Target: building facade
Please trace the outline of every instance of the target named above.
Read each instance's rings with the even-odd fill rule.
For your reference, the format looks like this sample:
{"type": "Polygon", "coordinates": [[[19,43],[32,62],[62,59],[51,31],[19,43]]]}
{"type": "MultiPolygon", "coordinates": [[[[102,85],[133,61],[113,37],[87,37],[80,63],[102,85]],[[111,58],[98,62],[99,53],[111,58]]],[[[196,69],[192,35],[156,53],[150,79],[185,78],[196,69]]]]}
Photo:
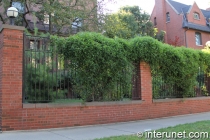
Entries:
{"type": "Polygon", "coordinates": [[[171,0],[155,0],[155,5],[153,11],[151,15],[151,20],[159,31],[162,30],[166,31],[165,38],[165,43],[166,43],[177,46],[185,46],[188,48],[199,49],[203,49],[206,43],[206,42],[210,40],[210,9],[205,9],[207,10],[200,9],[196,3],[195,1],[192,5],[188,5],[184,4],[171,0]]]}

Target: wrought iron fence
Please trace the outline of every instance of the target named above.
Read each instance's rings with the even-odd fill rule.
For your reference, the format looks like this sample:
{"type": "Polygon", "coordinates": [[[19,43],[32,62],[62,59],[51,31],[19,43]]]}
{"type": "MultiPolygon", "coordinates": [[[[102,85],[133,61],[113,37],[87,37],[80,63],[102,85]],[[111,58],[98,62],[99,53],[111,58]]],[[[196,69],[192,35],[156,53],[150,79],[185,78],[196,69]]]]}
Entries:
{"type": "Polygon", "coordinates": [[[156,99],[172,98],[176,98],[180,97],[180,93],[177,87],[172,83],[166,82],[160,73],[156,72],[157,73],[153,72],[152,75],[152,82],[153,98],[156,99]]]}
{"type": "MultiPolygon", "coordinates": [[[[183,97],[180,92],[180,90],[176,85],[175,83],[166,82],[162,76],[161,73],[158,72],[158,69],[153,68],[152,73],[152,82],[153,98],[156,99],[174,98],[181,98],[183,97]]],[[[209,79],[203,70],[199,67],[198,70],[197,76],[195,80],[196,82],[194,87],[192,87],[192,92],[193,90],[192,96],[196,97],[201,96],[208,96],[209,94],[210,88],[210,82],[208,82],[208,78],[209,79]]]]}
{"type": "MultiPolygon", "coordinates": [[[[76,67],[74,68],[69,68],[68,64],[72,62],[70,60],[66,60],[61,55],[57,53],[57,46],[50,46],[50,41],[49,37],[42,37],[38,36],[24,35],[24,52],[23,75],[23,102],[28,103],[43,103],[52,102],[61,103],[78,102],[82,102],[81,89],[85,89],[84,87],[77,84],[81,80],[77,76],[77,71],[76,67]]],[[[126,85],[125,85],[118,81],[113,89],[110,89],[110,93],[106,94],[106,97],[102,92],[98,92],[98,94],[93,95],[89,98],[86,99],[86,101],[106,101],[129,100],[133,98],[140,99],[139,94],[132,92],[132,82],[126,85]]],[[[122,75],[126,76],[126,72],[122,70],[122,75]]],[[[100,90],[103,91],[103,89],[100,90]]]]}

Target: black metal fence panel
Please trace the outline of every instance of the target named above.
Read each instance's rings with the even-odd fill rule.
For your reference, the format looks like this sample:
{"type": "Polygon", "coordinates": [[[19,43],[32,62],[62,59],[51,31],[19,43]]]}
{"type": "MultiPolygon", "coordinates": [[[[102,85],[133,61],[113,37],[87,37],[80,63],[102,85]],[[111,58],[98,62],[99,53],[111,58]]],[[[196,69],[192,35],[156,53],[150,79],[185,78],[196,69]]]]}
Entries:
{"type": "MultiPolygon", "coordinates": [[[[166,82],[161,74],[158,70],[158,68],[153,68],[152,71],[152,82],[153,98],[156,99],[176,98],[183,98],[183,97],[180,92],[179,88],[177,87],[175,83],[166,82]]],[[[210,82],[207,80],[209,79],[208,77],[203,70],[202,70],[200,66],[198,69],[197,75],[195,80],[196,82],[194,87],[192,87],[192,92],[193,90],[192,96],[195,97],[204,96],[208,96],[209,94],[210,88],[210,82]]]]}
{"type": "MultiPolygon", "coordinates": [[[[24,35],[24,46],[23,79],[23,103],[46,103],[51,102],[58,103],[81,102],[83,102],[81,98],[80,90],[85,88],[81,86],[77,86],[80,80],[77,76],[77,68],[68,67],[71,62],[70,60],[65,60],[62,55],[58,54],[56,46],[50,46],[50,41],[49,37],[42,37],[38,36],[24,35]]],[[[123,100],[140,99],[139,94],[132,92],[132,89],[134,82],[131,81],[129,84],[125,85],[118,81],[114,89],[110,89],[110,93],[105,96],[101,93],[96,95],[91,96],[91,97],[86,99],[86,101],[116,101],[123,100]]],[[[122,74],[126,77],[126,72],[122,70],[122,74]]]]}

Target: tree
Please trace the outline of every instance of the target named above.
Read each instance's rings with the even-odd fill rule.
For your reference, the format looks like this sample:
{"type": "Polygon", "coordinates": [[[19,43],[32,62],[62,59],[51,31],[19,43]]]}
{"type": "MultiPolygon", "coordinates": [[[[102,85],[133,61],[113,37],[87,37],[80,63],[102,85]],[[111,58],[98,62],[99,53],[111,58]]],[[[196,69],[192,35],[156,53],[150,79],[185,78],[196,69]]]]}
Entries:
{"type": "MultiPolygon", "coordinates": [[[[37,25],[42,25],[43,29],[45,32],[49,32],[51,34],[67,34],[67,35],[71,33],[73,29],[79,29],[81,26],[81,30],[88,31],[98,31],[100,26],[100,22],[104,16],[103,15],[104,9],[105,11],[104,2],[106,0],[102,0],[98,2],[96,1],[98,0],[17,0],[19,1],[13,0],[0,0],[0,6],[3,7],[5,12],[0,14],[0,18],[3,23],[7,23],[7,17],[5,16],[6,10],[9,6],[11,6],[15,3],[19,3],[19,5],[23,4],[23,5],[25,12],[21,13],[19,13],[19,15],[15,22],[17,26],[18,25],[24,26],[29,29],[33,30],[29,24],[32,24],[26,19],[30,18],[33,22],[35,27],[39,26],[37,25]],[[48,22],[47,26],[46,27],[46,23],[48,22]]],[[[110,0],[108,1],[112,1],[114,0],[110,0]]]]}
{"type": "Polygon", "coordinates": [[[169,43],[167,43],[176,47],[182,46],[181,45],[182,42],[178,36],[174,36],[176,37],[173,39],[169,39],[169,43]]]}
{"type": "Polygon", "coordinates": [[[158,32],[158,28],[154,28],[153,23],[148,19],[150,19],[150,15],[140,9],[139,6],[125,6],[127,7],[123,7],[116,13],[108,15],[106,15],[104,26],[104,34],[109,37],[112,38],[116,36],[122,38],[126,38],[126,39],[135,37],[136,36],[150,36],[157,39],[162,42],[164,42],[164,38],[165,32],[163,31],[158,32]]]}
{"type": "Polygon", "coordinates": [[[112,37],[116,36],[124,38],[131,38],[138,35],[139,36],[150,36],[155,37],[157,32],[157,28],[156,30],[153,25],[149,20],[150,15],[145,12],[141,12],[143,11],[138,7],[140,6],[125,6],[127,7],[122,7],[117,13],[109,15],[106,16],[105,25],[105,35],[109,36],[107,37],[112,37]]]}
{"type": "Polygon", "coordinates": [[[131,38],[135,36],[136,34],[136,30],[138,30],[138,26],[137,22],[132,22],[135,21],[135,17],[131,14],[127,12],[123,11],[120,11],[119,13],[108,15],[106,17],[104,29],[105,31],[105,35],[111,38],[115,38],[113,37],[117,36],[121,38],[131,38]]]}

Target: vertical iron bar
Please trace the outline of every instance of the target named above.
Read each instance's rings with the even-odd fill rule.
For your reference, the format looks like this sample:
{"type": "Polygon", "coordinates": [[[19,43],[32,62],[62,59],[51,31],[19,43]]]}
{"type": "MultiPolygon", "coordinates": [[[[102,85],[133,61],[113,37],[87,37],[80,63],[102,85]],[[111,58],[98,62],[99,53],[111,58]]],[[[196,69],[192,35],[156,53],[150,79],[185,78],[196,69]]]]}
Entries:
{"type": "Polygon", "coordinates": [[[23,76],[22,81],[23,85],[22,86],[22,102],[25,103],[26,93],[25,88],[26,90],[25,85],[25,79],[27,75],[25,68],[26,70],[25,66],[26,68],[26,63],[25,58],[26,60],[25,53],[26,48],[25,50],[26,44],[26,36],[24,33],[23,38],[23,45],[24,43],[23,48],[23,57],[22,55],[23,63],[22,69],[23,68],[22,78],[23,76]]]}
{"type": "MultiPolygon", "coordinates": [[[[58,76],[57,70],[58,72],[58,57],[56,53],[56,83],[58,83],[57,79],[58,80],[57,78],[58,76]]],[[[57,85],[56,88],[56,98],[57,100],[58,89],[57,85]]]]}
{"type": "MultiPolygon", "coordinates": [[[[35,71],[35,76],[37,71],[35,70],[37,70],[37,66],[36,65],[37,65],[36,60],[37,55],[36,57],[37,53],[36,55],[37,51],[36,48],[34,52],[35,52],[35,59],[34,57],[35,64],[35,69],[34,67],[35,71]]],[[[35,82],[35,102],[37,99],[37,94],[36,96],[37,92],[36,93],[37,88],[36,90],[37,79],[35,78],[36,79],[35,82]]],[[[34,38],[34,42],[35,43],[35,40],[34,38]]],[[[36,45],[34,44],[34,46],[36,45]]]]}
{"type": "Polygon", "coordinates": [[[36,43],[37,41],[36,45],[37,43],[38,56],[39,54],[38,59],[37,66],[39,67],[38,71],[39,77],[39,84],[38,82],[39,86],[38,92],[39,90],[38,94],[39,92],[38,96],[39,94],[38,99],[40,98],[42,101],[43,99],[42,98],[41,85],[41,74],[40,76],[41,72],[41,49],[40,48],[42,47],[38,46],[38,40],[37,42],[38,38],[36,38],[36,43]]]}

